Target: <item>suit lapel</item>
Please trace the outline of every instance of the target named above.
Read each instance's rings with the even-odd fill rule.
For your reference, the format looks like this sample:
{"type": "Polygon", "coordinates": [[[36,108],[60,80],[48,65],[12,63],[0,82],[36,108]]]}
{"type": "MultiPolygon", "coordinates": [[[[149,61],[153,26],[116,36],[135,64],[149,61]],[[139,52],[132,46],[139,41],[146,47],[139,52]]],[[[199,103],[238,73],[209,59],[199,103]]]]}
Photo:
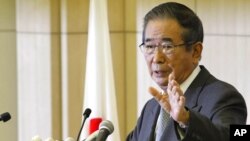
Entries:
{"type": "Polygon", "coordinates": [[[194,108],[198,105],[197,101],[198,102],[199,95],[203,88],[206,82],[210,75],[210,74],[206,69],[204,66],[200,66],[201,68],[201,70],[197,76],[188,88],[186,92],[185,91],[186,102],[186,106],[190,108],[194,108]]]}
{"type": "Polygon", "coordinates": [[[157,101],[153,99],[153,104],[152,104],[149,112],[145,115],[144,116],[146,120],[145,119],[144,123],[146,126],[142,129],[141,129],[143,133],[141,133],[142,137],[140,141],[152,141],[154,140],[154,136],[155,128],[157,120],[160,110],[160,106],[157,101]]]}

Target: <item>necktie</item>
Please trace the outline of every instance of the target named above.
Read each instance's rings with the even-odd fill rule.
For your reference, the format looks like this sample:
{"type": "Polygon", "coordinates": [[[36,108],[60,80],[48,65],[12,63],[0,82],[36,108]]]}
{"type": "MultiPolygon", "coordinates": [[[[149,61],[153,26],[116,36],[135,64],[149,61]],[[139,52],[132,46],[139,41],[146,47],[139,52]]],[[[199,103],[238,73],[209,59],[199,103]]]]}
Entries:
{"type": "Polygon", "coordinates": [[[155,140],[155,141],[159,141],[168,123],[170,119],[170,117],[169,113],[168,113],[163,109],[161,107],[160,113],[158,117],[158,120],[157,121],[155,135],[156,133],[155,140]]]}

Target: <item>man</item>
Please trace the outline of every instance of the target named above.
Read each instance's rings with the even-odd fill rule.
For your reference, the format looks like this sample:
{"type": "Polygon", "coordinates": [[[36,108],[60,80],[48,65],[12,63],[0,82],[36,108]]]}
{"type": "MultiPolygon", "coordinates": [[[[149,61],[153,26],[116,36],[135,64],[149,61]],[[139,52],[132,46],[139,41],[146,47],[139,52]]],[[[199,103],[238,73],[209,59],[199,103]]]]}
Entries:
{"type": "Polygon", "coordinates": [[[230,124],[246,124],[247,111],[245,101],[239,92],[231,85],[219,80],[212,76],[204,66],[199,66],[203,47],[203,29],[201,21],[193,11],[187,7],[179,3],[169,2],[160,5],[154,8],[145,15],[144,22],[142,43],[140,47],[148,66],[149,72],[152,78],[162,90],[150,87],[149,92],[154,98],[150,99],[145,105],[134,129],[127,137],[127,141],[175,141],[179,140],[188,141],[229,141],[229,130],[230,124]]]}

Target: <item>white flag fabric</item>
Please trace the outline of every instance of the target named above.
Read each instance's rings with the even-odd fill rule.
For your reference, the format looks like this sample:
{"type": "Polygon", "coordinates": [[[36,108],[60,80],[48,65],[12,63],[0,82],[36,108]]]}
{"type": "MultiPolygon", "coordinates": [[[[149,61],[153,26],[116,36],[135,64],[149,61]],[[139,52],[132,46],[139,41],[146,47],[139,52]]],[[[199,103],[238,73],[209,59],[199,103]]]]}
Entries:
{"type": "Polygon", "coordinates": [[[81,139],[85,139],[88,131],[89,125],[89,121],[91,118],[102,117],[103,120],[109,120],[113,123],[114,127],[114,131],[108,138],[109,141],[120,141],[120,136],[118,120],[117,108],[115,90],[113,71],[112,58],[110,41],[109,32],[107,10],[107,0],[90,0],[89,22],[88,35],[88,44],[87,49],[86,68],[85,83],[84,98],[84,109],[89,108],[93,111],[92,112],[89,118],[86,122],[84,126],[82,136],[81,134],[81,139]]]}

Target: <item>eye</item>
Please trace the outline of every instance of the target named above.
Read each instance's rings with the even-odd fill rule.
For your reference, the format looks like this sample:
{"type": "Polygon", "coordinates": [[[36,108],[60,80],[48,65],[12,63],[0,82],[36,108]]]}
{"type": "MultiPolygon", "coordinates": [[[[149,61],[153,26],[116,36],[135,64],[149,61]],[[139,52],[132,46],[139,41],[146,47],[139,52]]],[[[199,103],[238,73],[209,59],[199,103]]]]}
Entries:
{"type": "Polygon", "coordinates": [[[150,49],[154,48],[154,45],[145,45],[144,47],[148,49],[150,49]]]}
{"type": "Polygon", "coordinates": [[[166,44],[161,46],[164,48],[167,49],[172,49],[174,46],[171,44],[166,44]]]}

